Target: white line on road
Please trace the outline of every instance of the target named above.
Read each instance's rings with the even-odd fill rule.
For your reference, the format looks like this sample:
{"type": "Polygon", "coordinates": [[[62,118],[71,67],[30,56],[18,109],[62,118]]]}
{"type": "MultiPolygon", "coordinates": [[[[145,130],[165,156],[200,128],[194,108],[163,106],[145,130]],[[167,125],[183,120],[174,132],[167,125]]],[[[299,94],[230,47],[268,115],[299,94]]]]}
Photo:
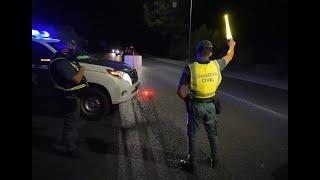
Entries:
{"type": "Polygon", "coordinates": [[[126,130],[126,132],[124,135],[120,130],[119,133],[119,171],[118,169],[119,175],[119,179],[146,179],[146,172],[145,170],[143,157],[141,139],[139,138],[139,134],[138,130],[126,130]],[[128,154],[125,153],[127,152],[128,154]]]}
{"type": "Polygon", "coordinates": [[[143,158],[143,145],[141,139],[140,139],[138,130],[128,130],[127,133],[126,138],[125,136],[127,148],[130,166],[131,168],[132,177],[129,178],[136,179],[146,179],[146,173],[145,166],[143,158]]]}
{"type": "Polygon", "coordinates": [[[126,152],[125,145],[124,143],[127,143],[122,140],[123,139],[123,135],[121,131],[119,131],[119,166],[118,175],[118,179],[124,180],[129,179],[128,168],[128,159],[125,152],[126,152]]]}
{"type": "Polygon", "coordinates": [[[232,98],[236,100],[247,104],[263,111],[265,111],[274,115],[280,118],[286,119],[287,121],[288,117],[288,116],[283,114],[267,108],[253,103],[244,99],[240,98],[237,97],[225,92],[221,91],[218,92],[224,95],[232,98]]]}
{"type": "Polygon", "coordinates": [[[157,139],[155,136],[155,135],[150,127],[148,127],[148,141],[150,144],[152,156],[154,157],[156,170],[157,175],[158,179],[170,179],[169,176],[169,174],[167,166],[165,166],[165,162],[166,160],[165,156],[163,152],[164,150],[161,144],[157,139]],[[156,147],[158,148],[157,152],[155,148],[156,147]]]}
{"type": "MultiPolygon", "coordinates": [[[[124,135],[120,130],[119,135],[119,150],[120,154],[119,165],[119,179],[127,179],[130,175],[129,179],[146,179],[146,173],[144,165],[143,155],[142,151],[143,145],[139,136],[139,131],[136,129],[126,129],[124,135]],[[129,164],[129,167],[127,168],[126,164],[129,164]],[[126,151],[129,154],[125,154],[126,151]]],[[[132,127],[137,124],[137,120],[135,115],[133,104],[132,105],[133,99],[119,105],[119,109],[121,121],[121,125],[125,128],[132,127]]],[[[141,118],[141,115],[139,116],[137,118],[141,118]]]]}

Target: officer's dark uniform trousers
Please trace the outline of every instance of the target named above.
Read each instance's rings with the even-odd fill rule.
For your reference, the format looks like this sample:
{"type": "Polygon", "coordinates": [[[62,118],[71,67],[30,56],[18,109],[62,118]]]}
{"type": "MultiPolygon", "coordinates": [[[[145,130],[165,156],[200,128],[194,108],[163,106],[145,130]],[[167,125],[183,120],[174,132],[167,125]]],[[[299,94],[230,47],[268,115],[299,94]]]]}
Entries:
{"type": "Polygon", "coordinates": [[[76,149],[76,140],[77,142],[79,136],[78,131],[80,124],[80,98],[78,97],[77,96],[75,92],[67,92],[69,93],[64,93],[64,99],[63,97],[64,107],[64,120],[63,137],[63,142],[66,147],[67,150],[72,150],[76,149]]]}
{"type": "Polygon", "coordinates": [[[202,122],[204,126],[208,137],[211,150],[211,157],[213,160],[217,160],[218,156],[218,149],[217,128],[217,123],[215,105],[212,101],[210,102],[197,102],[193,101],[189,103],[191,104],[188,116],[187,132],[189,143],[189,153],[190,157],[189,157],[192,163],[195,163],[196,161],[195,157],[197,157],[196,154],[197,148],[196,141],[196,137],[199,127],[199,126],[202,122]]]}

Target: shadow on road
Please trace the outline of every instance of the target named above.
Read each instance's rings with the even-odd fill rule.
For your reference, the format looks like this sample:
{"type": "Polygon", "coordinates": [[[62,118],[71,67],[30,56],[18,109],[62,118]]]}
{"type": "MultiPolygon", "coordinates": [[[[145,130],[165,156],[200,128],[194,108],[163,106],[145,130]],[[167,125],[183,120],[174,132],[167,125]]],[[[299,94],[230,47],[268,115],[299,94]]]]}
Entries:
{"type": "Polygon", "coordinates": [[[58,140],[54,138],[48,136],[43,133],[42,131],[47,131],[47,128],[36,128],[32,127],[32,147],[36,148],[40,151],[45,152],[51,154],[57,154],[56,150],[53,148],[53,144],[57,144],[58,142],[58,140]]]}
{"type": "MultiPolygon", "coordinates": [[[[87,122],[88,126],[84,128],[86,138],[85,142],[89,149],[88,156],[92,153],[103,155],[117,155],[119,159],[123,158],[123,162],[129,176],[134,178],[138,174],[135,174],[133,165],[138,163],[146,170],[151,168],[146,164],[152,162],[156,166],[161,164],[170,169],[180,169],[178,162],[179,159],[186,158],[186,154],[184,155],[173,148],[176,143],[173,137],[181,137],[185,136],[184,132],[171,121],[165,121],[160,119],[154,100],[145,102],[135,98],[128,103],[133,107],[133,115],[136,122],[131,127],[121,127],[121,121],[126,121],[126,119],[121,119],[120,111],[117,107],[109,116],[98,122],[87,122]],[[135,135],[139,142],[136,142],[132,135],[135,135]],[[137,154],[136,149],[139,149],[139,157],[137,154]],[[157,141],[155,146],[154,138],[157,141]]],[[[49,102],[47,100],[45,104],[38,101],[33,101],[33,115],[41,115],[45,118],[39,123],[40,127],[33,121],[32,134],[32,146],[43,152],[50,154],[58,154],[52,146],[58,143],[58,140],[49,136],[50,122],[45,122],[46,117],[62,117],[63,113],[58,100],[49,102]]],[[[198,174],[188,174],[186,179],[197,179],[198,174]]],[[[153,169],[151,174],[155,175],[154,179],[160,179],[157,175],[157,169],[153,169]]],[[[118,163],[113,167],[117,168],[118,163]]],[[[96,158],[101,156],[92,156],[96,158]]],[[[57,120],[62,121],[62,119],[57,120]]]]}
{"type": "Polygon", "coordinates": [[[273,177],[274,175],[275,180],[287,180],[288,178],[288,163],[283,164],[280,168],[279,168],[275,170],[277,171],[273,172],[273,177]]]}
{"type": "Polygon", "coordinates": [[[89,137],[91,138],[86,138],[86,142],[91,151],[96,153],[103,154],[114,154],[118,155],[119,153],[118,143],[116,142],[107,142],[103,139],[105,138],[97,138],[89,137]]]}

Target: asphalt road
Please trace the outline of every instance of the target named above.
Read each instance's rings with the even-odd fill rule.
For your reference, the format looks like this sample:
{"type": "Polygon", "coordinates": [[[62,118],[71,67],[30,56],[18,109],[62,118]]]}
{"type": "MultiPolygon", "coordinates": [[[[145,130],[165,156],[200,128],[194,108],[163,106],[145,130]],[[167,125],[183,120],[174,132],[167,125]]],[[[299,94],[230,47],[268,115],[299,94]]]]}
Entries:
{"type": "Polygon", "coordinates": [[[79,145],[82,154],[82,158],[74,160],[57,155],[52,146],[59,141],[63,121],[59,112],[59,106],[51,103],[47,100],[33,112],[32,125],[32,180],[52,180],[56,179],[81,180],[134,179],[202,179],[229,179],[245,180],[256,179],[287,179],[288,157],[288,92],[283,90],[229,78],[224,78],[218,92],[222,102],[222,112],[218,117],[218,126],[220,162],[214,171],[209,165],[210,149],[205,131],[202,126],[198,136],[199,149],[198,165],[196,171],[192,174],[183,171],[177,164],[178,159],[187,157],[186,112],[183,103],[176,94],[176,86],[182,70],[182,66],[179,66],[144,58],[143,67],[138,69],[142,89],[148,87],[154,90],[154,98],[148,100],[139,96],[116,107],[112,114],[96,122],[86,122],[81,129],[80,135],[86,140],[79,145]]]}

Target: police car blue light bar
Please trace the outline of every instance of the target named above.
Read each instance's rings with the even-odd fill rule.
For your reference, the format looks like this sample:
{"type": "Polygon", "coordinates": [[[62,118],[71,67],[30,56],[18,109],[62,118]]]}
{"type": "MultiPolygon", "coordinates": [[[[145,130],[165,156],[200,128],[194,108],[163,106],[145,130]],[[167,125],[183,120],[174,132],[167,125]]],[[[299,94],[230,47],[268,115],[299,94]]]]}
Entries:
{"type": "Polygon", "coordinates": [[[50,34],[46,31],[42,31],[40,32],[37,30],[32,29],[32,36],[36,38],[49,38],[50,36],[50,34]]]}

